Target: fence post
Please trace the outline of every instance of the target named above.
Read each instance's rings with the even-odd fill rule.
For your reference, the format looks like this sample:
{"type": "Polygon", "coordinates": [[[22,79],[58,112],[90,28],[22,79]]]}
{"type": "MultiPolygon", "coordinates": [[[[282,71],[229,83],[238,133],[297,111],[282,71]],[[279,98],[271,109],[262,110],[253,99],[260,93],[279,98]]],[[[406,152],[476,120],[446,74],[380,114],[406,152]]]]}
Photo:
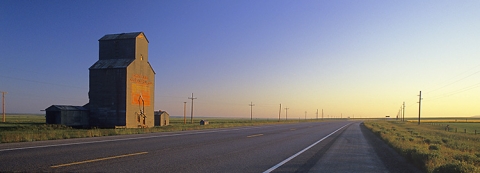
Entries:
{"type": "Polygon", "coordinates": [[[477,131],[476,129],[475,132],[475,136],[477,132],[477,131]]]}
{"type": "Polygon", "coordinates": [[[455,128],[455,133],[457,133],[457,128],[455,128]]]}
{"type": "Polygon", "coordinates": [[[466,133],[466,129],[464,129],[464,133],[466,133]]]}

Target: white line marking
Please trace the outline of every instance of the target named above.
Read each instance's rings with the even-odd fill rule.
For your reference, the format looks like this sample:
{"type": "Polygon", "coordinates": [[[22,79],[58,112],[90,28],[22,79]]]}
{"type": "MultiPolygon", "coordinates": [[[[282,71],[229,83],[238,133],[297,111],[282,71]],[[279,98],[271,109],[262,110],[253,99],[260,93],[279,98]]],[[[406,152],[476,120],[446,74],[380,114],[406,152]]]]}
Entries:
{"type": "Polygon", "coordinates": [[[262,173],[269,173],[273,171],[284,164],[301,154],[307,150],[311,148],[325,139],[329,137],[335,133],[348,125],[352,124],[350,123],[348,124],[347,124],[334,131],[326,136],[319,140],[302,150],[286,159],[279,163],[267,170],[262,173]]]}
{"type": "Polygon", "coordinates": [[[212,131],[199,131],[188,133],[181,133],[165,135],[150,136],[140,137],[127,138],[119,139],[104,140],[96,141],[80,142],[72,143],[58,144],[48,145],[38,146],[24,147],[14,148],[4,149],[0,149],[0,152],[7,151],[21,150],[28,149],[44,148],[53,147],[63,146],[76,145],[88,144],[99,143],[111,142],[122,141],[132,140],[145,139],[155,138],[168,137],[176,136],[191,135],[197,134],[212,133],[222,132],[231,131],[235,131],[249,129],[272,127],[270,126],[260,126],[256,127],[241,128],[233,129],[216,130],[212,131]]]}

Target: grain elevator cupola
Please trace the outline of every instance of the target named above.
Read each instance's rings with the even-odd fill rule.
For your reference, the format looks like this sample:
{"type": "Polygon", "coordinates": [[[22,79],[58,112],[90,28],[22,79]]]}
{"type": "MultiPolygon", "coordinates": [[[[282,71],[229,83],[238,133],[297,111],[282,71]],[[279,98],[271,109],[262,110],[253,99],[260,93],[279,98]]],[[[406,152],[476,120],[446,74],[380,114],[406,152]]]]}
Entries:
{"type": "Polygon", "coordinates": [[[92,126],[105,127],[124,127],[128,128],[147,127],[154,127],[154,103],[155,73],[148,60],[148,41],[143,32],[131,32],[133,33],[110,34],[106,35],[99,39],[99,60],[89,68],[89,102],[86,106],[90,111],[90,123],[92,126]]]}

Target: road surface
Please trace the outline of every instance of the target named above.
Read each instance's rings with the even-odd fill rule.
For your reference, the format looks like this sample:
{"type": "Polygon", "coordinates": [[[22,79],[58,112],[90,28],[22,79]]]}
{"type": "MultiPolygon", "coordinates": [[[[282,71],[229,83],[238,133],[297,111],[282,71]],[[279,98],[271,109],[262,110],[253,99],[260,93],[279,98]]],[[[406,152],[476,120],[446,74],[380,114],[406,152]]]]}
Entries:
{"type": "Polygon", "coordinates": [[[114,136],[63,140],[5,144],[0,144],[0,172],[104,172],[410,172],[419,172],[416,168],[409,164],[370,132],[364,129],[360,122],[352,121],[328,121],[323,122],[287,124],[195,131],[114,136]]]}

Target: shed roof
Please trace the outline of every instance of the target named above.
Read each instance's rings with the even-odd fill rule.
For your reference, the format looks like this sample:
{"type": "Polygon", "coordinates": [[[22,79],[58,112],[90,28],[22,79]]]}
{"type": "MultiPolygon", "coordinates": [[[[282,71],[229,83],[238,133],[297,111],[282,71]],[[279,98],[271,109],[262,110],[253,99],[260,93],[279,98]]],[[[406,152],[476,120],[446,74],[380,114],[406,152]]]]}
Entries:
{"type": "Polygon", "coordinates": [[[49,111],[58,111],[62,110],[67,111],[88,111],[88,109],[82,106],[63,105],[53,105],[44,110],[49,111]]]}
{"type": "Polygon", "coordinates": [[[89,68],[91,69],[102,69],[119,68],[125,68],[132,63],[135,59],[106,59],[102,60],[99,60],[94,64],[89,68]]]}
{"type": "Polygon", "coordinates": [[[131,39],[139,37],[144,37],[147,41],[148,43],[148,39],[145,36],[143,32],[133,32],[129,33],[125,33],[113,34],[108,34],[99,39],[99,41],[113,40],[124,39],[131,39]]]}
{"type": "Polygon", "coordinates": [[[160,111],[154,111],[154,114],[157,115],[165,114],[169,115],[168,112],[167,112],[163,110],[158,110],[160,111]]]}

